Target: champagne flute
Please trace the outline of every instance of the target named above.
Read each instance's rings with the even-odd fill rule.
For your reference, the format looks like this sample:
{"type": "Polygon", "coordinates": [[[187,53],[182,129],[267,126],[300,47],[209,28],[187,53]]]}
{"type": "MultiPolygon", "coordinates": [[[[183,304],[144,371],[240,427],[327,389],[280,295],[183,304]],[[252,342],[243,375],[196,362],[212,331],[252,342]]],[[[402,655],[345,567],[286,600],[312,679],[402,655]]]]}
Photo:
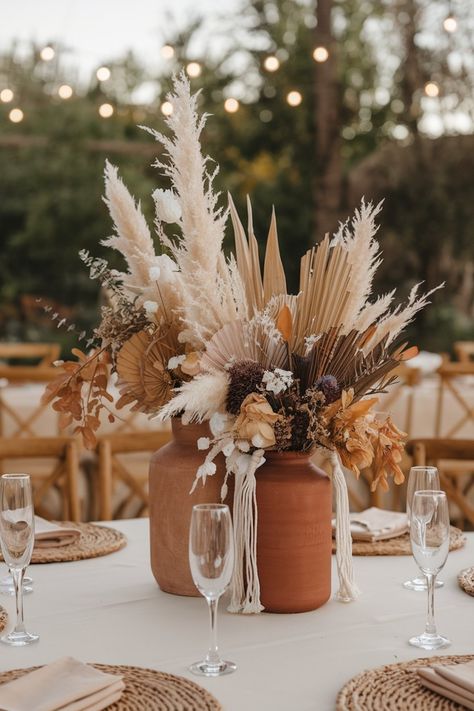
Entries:
{"type": "MultiPolygon", "coordinates": [[[[0,594],[12,596],[16,595],[13,577],[9,570],[9,574],[1,579],[0,580],[0,594]]],[[[29,576],[25,575],[23,579],[23,594],[29,594],[33,592],[33,579],[29,576]]]]}
{"type": "Polygon", "coordinates": [[[8,634],[0,638],[1,642],[14,646],[24,646],[38,641],[39,636],[26,632],[23,615],[23,585],[24,573],[31,559],[34,542],[34,514],[32,496],[32,490],[30,476],[26,474],[5,474],[0,479],[0,543],[4,560],[9,567],[13,577],[16,595],[16,608],[17,618],[14,630],[8,634]]]}
{"type": "MultiPolygon", "coordinates": [[[[415,466],[410,469],[408,481],[406,499],[406,508],[408,520],[408,525],[410,528],[411,508],[414,493],[419,490],[440,490],[440,485],[439,474],[437,468],[433,466],[415,466]]],[[[403,583],[404,588],[416,591],[427,591],[426,578],[418,576],[403,583]]],[[[436,587],[441,587],[445,584],[442,581],[436,580],[436,587]]]]}
{"type": "Polygon", "coordinates": [[[220,597],[228,587],[232,578],[234,563],[234,543],[232,523],[228,505],[212,504],[200,504],[193,507],[189,539],[189,560],[193,580],[200,593],[206,598],[209,607],[210,619],[210,645],[204,660],[191,664],[190,671],[201,676],[214,677],[230,673],[236,670],[236,665],[232,662],[222,660],[218,652],[216,623],[218,602],[220,597]]]}
{"type": "Polygon", "coordinates": [[[450,645],[450,640],[438,634],[436,628],[434,614],[434,593],[436,576],[445,564],[449,550],[449,543],[450,525],[448,503],[445,492],[432,490],[416,491],[412,499],[411,510],[410,537],[413,555],[420,569],[426,577],[428,593],[428,610],[425,631],[421,634],[408,640],[411,645],[428,650],[433,650],[450,645]]]}

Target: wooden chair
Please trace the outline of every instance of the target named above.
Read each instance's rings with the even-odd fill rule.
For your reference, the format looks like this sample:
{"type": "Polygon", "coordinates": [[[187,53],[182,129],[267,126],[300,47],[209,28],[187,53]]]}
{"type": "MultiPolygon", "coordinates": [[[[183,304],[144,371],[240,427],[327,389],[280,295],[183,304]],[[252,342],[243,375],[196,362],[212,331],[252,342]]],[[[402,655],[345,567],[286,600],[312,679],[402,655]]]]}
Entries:
{"type": "Polygon", "coordinates": [[[59,493],[62,505],[61,517],[66,520],[80,521],[80,505],[78,489],[79,465],[77,440],[69,437],[0,438],[0,462],[8,460],[10,470],[19,460],[21,468],[31,475],[33,485],[35,510],[37,514],[49,519],[57,517],[57,513],[49,511],[44,501],[45,496],[54,488],[59,493]],[[51,465],[51,459],[55,460],[51,471],[38,470],[38,461],[43,462],[47,468],[51,465]],[[36,460],[31,463],[31,468],[25,464],[25,460],[36,460]]]}
{"type": "Polygon", "coordinates": [[[458,360],[464,363],[474,362],[474,341],[458,341],[454,343],[454,351],[458,360]]]}
{"type": "Polygon", "coordinates": [[[474,409],[466,399],[465,391],[466,379],[469,376],[474,377],[474,363],[466,362],[461,363],[449,362],[444,362],[437,371],[439,379],[438,399],[437,400],[435,433],[436,437],[452,438],[457,433],[468,423],[474,423],[474,409]],[[444,433],[442,425],[444,401],[446,392],[449,392],[460,406],[464,413],[448,431],[444,433]]]}
{"type": "Polygon", "coordinates": [[[27,361],[36,360],[40,361],[34,367],[45,367],[50,366],[60,357],[60,345],[56,343],[15,343],[5,342],[0,344],[0,361],[7,361],[6,365],[9,365],[8,361],[13,360],[27,361]]]}
{"type": "Polygon", "coordinates": [[[96,450],[97,455],[98,513],[99,520],[109,520],[123,517],[127,508],[134,500],[138,500],[138,512],[134,515],[141,516],[146,512],[148,505],[148,466],[145,474],[140,475],[130,469],[119,456],[134,453],[150,453],[158,449],[171,439],[171,431],[155,431],[153,432],[141,432],[125,434],[119,433],[112,433],[99,438],[96,450]],[[128,494],[117,503],[113,501],[114,491],[119,482],[128,489],[128,494]]]}
{"type": "Polygon", "coordinates": [[[463,528],[467,522],[472,528],[474,524],[474,440],[452,439],[417,439],[407,443],[406,449],[413,459],[413,465],[417,466],[434,465],[438,467],[441,487],[446,492],[451,503],[456,505],[460,513],[460,524],[463,528]]]}

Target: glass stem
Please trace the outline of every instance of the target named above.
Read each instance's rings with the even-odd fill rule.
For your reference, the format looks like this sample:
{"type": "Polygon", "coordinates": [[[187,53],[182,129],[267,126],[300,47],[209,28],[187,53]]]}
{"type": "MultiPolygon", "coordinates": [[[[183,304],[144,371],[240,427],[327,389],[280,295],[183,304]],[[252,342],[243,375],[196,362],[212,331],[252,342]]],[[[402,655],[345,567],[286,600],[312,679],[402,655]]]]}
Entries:
{"type": "Polygon", "coordinates": [[[425,633],[431,636],[435,636],[437,633],[435,622],[434,611],[434,600],[435,582],[436,576],[432,574],[426,574],[428,593],[428,602],[427,617],[425,629],[425,633]]]}
{"type": "Polygon", "coordinates": [[[206,656],[206,662],[211,665],[217,665],[221,661],[219,656],[217,642],[217,614],[218,598],[207,599],[209,608],[210,620],[210,643],[207,655],[206,656]]]}
{"type": "Polygon", "coordinates": [[[16,623],[14,633],[20,633],[25,632],[24,618],[23,613],[23,581],[25,570],[24,568],[19,569],[13,568],[11,570],[15,589],[16,601],[16,623]]]}

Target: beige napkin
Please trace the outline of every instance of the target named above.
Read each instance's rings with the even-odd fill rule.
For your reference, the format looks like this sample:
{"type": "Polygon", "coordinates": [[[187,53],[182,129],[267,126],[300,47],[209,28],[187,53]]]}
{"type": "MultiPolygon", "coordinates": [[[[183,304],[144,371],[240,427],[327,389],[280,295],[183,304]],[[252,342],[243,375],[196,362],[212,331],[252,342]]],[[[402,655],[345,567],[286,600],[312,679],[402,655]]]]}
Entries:
{"type": "Polygon", "coordinates": [[[59,526],[40,517],[35,516],[35,548],[47,548],[67,545],[72,543],[79,539],[81,534],[80,531],[74,528],[59,526]]]}
{"type": "MultiPolygon", "coordinates": [[[[408,531],[408,519],[406,513],[397,512],[380,509],[376,507],[372,507],[362,512],[354,513],[350,514],[351,528],[351,533],[353,540],[365,541],[372,542],[385,540],[400,536],[408,531]]],[[[335,530],[335,518],[333,521],[333,530],[335,530]]]]}
{"type": "Polygon", "coordinates": [[[65,657],[25,675],[18,679],[0,686],[0,711],[50,711],[101,711],[120,699],[125,686],[121,676],[104,673],[70,657],[65,657]]]}
{"type": "Polygon", "coordinates": [[[474,661],[461,664],[444,666],[440,665],[419,669],[418,674],[423,685],[439,694],[464,706],[472,711],[474,711],[474,661]]]}

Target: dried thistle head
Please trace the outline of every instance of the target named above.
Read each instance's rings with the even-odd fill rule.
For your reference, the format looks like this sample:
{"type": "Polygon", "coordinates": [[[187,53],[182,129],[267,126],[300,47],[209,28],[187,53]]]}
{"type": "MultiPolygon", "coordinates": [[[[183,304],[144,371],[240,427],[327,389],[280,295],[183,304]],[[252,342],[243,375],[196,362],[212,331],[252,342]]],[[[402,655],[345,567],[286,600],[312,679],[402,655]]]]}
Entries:
{"type": "Polygon", "coordinates": [[[262,380],[265,369],[261,364],[250,360],[242,360],[234,363],[228,370],[230,380],[227,400],[226,405],[228,411],[234,415],[239,414],[241,406],[246,397],[250,394],[257,391],[262,382],[262,380]]]}

